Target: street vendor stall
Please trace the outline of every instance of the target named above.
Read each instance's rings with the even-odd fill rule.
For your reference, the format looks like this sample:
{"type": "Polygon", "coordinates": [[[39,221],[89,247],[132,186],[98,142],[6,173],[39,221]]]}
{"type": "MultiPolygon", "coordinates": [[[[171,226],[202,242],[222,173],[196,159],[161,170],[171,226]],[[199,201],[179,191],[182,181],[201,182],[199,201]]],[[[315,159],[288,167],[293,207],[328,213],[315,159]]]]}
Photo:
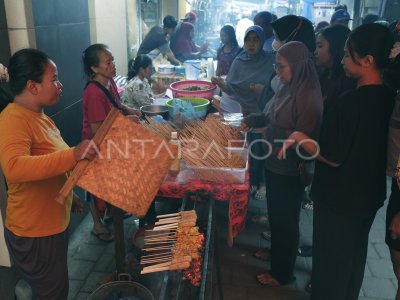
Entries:
{"type": "MultiPolygon", "coordinates": [[[[245,138],[237,127],[230,126],[220,115],[213,115],[205,119],[200,117],[199,110],[203,111],[204,104],[198,104],[198,98],[181,98],[178,110],[172,103],[169,113],[174,115],[174,120],[180,119],[181,123],[172,124],[163,120],[147,118],[140,124],[133,123],[116,110],[112,111],[94,138],[95,144],[99,146],[100,152],[93,162],[80,161],[56,200],[62,203],[75,184],[105,199],[115,206],[113,210],[114,223],[116,266],[115,279],[119,279],[121,274],[128,272],[125,260],[124,232],[122,224],[122,209],[140,217],[144,216],[155,196],[173,199],[185,199],[184,203],[189,202],[198,203],[203,202],[212,203],[208,210],[212,219],[214,201],[229,201],[228,244],[232,246],[234,238],[244,229],[249,196],[248,155],[245,145],[245,138]],[[170,166],[178,159],[179,169],[172,172],[170,166]],[[190,114],[181,109],[187,109],[186,104],[193,103],[190,114]],[[173,142],[170,137],[180,137],[173,142]],[[206,197],[199,201],[201,195],[206,197]],[[190,147],[195,144],[195,148],[190,147]]],[[[177,211],[170,216],[160,216],[154,227],[155,231],[152,236],[147,235],[147,242],[154,245],[142,250],[149,251],[141,258],[142,274],[181,269],[189,276],[188,265],[200,258],[207,262],[207,258],[214,249],[209,236],[203,252],[196,251],[177,258],[179,244],[186,251],[186,243],[178,242],[183,232],[190,232],[190,239],[205,233],[211,234],[210,227],[202,232],[198,216],[193,214],[187,218],[177,211]]]]}

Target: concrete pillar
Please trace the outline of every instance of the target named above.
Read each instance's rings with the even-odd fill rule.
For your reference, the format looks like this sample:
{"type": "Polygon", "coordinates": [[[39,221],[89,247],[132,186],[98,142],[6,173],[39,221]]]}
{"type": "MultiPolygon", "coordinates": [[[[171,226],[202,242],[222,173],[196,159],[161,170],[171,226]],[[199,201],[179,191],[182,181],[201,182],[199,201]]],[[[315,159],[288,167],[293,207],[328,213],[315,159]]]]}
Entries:
{"type": "Polygon", "coordinates": [[[32,5],[31,0],[5,0],[4,2],[7,21],[8,31],[10,46],[11,53],[13,53],[20,49],[29,47],[32,48],[36,48],[36,44],[35,33],[32,10],[32,5]]]}
{"type": "Polygon", "coordinates": [[[102,43],[108,45],[111,49],[114,56],[117,70],[117,74],[123,75],[127,74],[128,51],[127,40],[127,18],[126,1],[93,0],[88,0],[90,28],[90,33],[91,43],[102,43]]]}

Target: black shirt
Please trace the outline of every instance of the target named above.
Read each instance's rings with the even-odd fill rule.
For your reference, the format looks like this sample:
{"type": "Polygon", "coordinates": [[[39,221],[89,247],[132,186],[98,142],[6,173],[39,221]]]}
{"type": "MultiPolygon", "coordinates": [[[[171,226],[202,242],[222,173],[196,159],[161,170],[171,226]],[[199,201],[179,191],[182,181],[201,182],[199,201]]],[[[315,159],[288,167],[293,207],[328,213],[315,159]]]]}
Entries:
{"type": "Polygon", "coordinates": [[[163,30],[164,29],[159,26],[154,26],[148,33],[142,42],[139,48],[137,55],[146,54],[147,54],[153,50],[162,46],[166,44],[168,45],[168,42],[163,30]]]}
{"type": "Polygon", "coordinates": [[[350,215],[368,215],[383,204],[386,194],[386,177],[385,172],[388,129],[389,119],[394,105],[394,95],[385,85],[368,85],[348,92],[342,95],[338,100],[329,110],[324,118],[321,130],[320,143],[321,155],[328,160],[340,164],[340,167],[332,167],[324,163],[317,162],[311,194],[312,198],[316,203],[350,215]]]}

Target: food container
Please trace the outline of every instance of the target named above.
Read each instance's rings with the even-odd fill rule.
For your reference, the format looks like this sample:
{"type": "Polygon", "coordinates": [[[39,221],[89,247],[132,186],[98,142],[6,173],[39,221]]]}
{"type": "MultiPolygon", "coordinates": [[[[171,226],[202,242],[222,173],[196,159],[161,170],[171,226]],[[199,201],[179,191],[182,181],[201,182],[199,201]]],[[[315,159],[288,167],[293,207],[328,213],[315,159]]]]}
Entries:
{"type": "Polygon", "coordinates": [[[182,75],[185,75],[185,67],[183,66],[175,66],[175,73],[182,75]]]}
{"type": "Polygon", "coordinates": [[[146,116],[151,117],[158,115],[162,116],[165,120],[168,120],[169,118],[169,107],[168,107],[165,105],[156,105],[152,104],[154,105],[145,105],[141,107],[140,108],[141,113],[143,118],[146,116]]]}
{"type": "MultiPolygon", "coordinates": [[[[210,101],[204,98],[195,98],[183,97],[178,99],[188,102],[190,102],[193,106],[194,110],[196,114],[196,118],[198,119],[206,117],[208,106],[210,102],[210,101]]],[[[169,110],[169,114],[171,117],[171,119],[175,119],[173,117],[174,112],[173,105],[173,100],[175,99],[171,99],[166,102],[166,106],[167,106],[169,110]]]]}
{"type": "Polygon", "coordinates": [[[189,182],[187,181],[192,180],[219,180],[231,183],[244,183],[246,178],[246,174],[248,167],[248,149],[239,147],[240,148],[233,148],[227,147],[226,149],[233,153],[240,155],[246,161],[245,167],[241,168],[232,168],[210,167],[200,167],[192,166],[185,164],[181,166],[181,170],[178,176],[177,181],[181,183],[189,182]]]}
{"type": "Polygon", "coordinates": [[[200,60],[186,60],[184,63],[186,78],[186,79],[191,80],[197,80],[200,78],[201,68],[201,64],[200,60]]]}
{"type": "Polygon", "coordinates": [[[217,86],[212,83],[207,81],[193,80],[184,80],[182,81],[178,81],[170,84],[170,88],[172,92],[174,98],[186,97],[199,98],[205,98],[211,100],[215,90],[217,86]]]}
{"type": "Polygon", "coordinates": [[[173,65],[164,64],[160,64],[159,66],[158,64],[158,73],[163,74],[173,74],[175,71],[175,66],[173,65]]]}

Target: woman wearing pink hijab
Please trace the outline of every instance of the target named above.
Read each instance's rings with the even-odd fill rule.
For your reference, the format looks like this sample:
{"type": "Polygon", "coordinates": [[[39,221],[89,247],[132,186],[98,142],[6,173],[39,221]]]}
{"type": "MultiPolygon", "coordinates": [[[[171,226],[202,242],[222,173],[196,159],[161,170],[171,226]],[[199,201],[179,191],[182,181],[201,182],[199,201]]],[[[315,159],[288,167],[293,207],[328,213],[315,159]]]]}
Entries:
{"type": "Polygon", "coordinates": [[[189,59],[195,59],[199,58],[202,53],[206,52],[207,48],[207,45],[198,46],[194,43],[193,39],[194,35],[194,24],[187,22],[183,22],[180,26],[179,30],[177,33],[178,36],[175,44],[171,48],[176,58],[182,62],[189,59]]]}

